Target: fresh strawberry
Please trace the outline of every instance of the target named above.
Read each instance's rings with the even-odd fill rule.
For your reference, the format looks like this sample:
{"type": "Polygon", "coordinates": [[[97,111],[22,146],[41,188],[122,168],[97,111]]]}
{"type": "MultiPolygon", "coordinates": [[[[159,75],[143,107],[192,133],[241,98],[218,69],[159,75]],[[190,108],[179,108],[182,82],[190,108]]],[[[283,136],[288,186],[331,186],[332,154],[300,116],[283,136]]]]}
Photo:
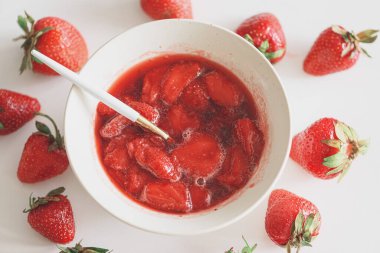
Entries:
{"type": "Polygon", "coordinates": [[[112,117],[116,114],[116,110],[115,112],[114,110],[103,103],[101,102],[100,101],[97,107],[97,112],[102,116],[112,117]]]}
{"type": "Polygon", "coordinates": [[[204,78],[209,96],[215,103],[221,106],[230,107],[235,107],[240,105],[243,99],[243,93],[230,81],[223,75],[218,72],[214,71],[207,74],[204,78]]]}
{"type": "Polygon", "coordinates": [[[159,94],[161,90],[162,82],[168,69],[168,66],[164,66],[155,68],[149,72],[144,76],[142,89],[141,100],[141,101],[150,105],[155,105],[158,99],[159,94]]]}
{"type": "Polygon", "coordinates": [[[36,120],[36,127],[38,131],[30,136],[25,144],[19,164],[17,174],[19,181],[26,183],[36,183],[56,176],[63,173],[67,168],[69,164],[64,145],[64,140],[52,118],[44,114],[38,113],[38,115],[45,117],[50,120],[54,127],[55,133],[55,137],[51,132],[49,128],[44,124],[36,120]]]}
{"type": "Polygon", "coordinates": [[[368,141],[358,139],[357,135],[354,129],[343,123],[333,118],[322,118],[314,123],[305,130],[293,137],[292,145],[290,155],[291,158],[309,172],[316,177],[324,179],[330,179],[340,175],[340,180],[347,172],[353,160],[360,154],[364,154],[368,147],[368,141]]]}
{"type": "Polygon", "coordinates": [[[8,90],[0,89],[0,135],[4,135],[9,134],[17,130],[34,117],[36,113],[40,111],[40,104],[38,100],[34,98],[18,93],[8,90]]]}
{"type": "MultiPolygon", "coordinates": [[[[100,135],[104,138],[111,138],[120,135],[126,127],[132,124],[130,120],[119,114],[118,114],[112,118],[107,122],[103,126],[100,130],[100,135]]],[[[140,102],[132,101],[127,99],[127,104],[131,107],[137,111],[143,116],[156,125],[159,119],[159,114],[158,110],[151,106],[147,104],[140,102]]]]}
{"type": "Polygon", "coordinates": [[[201,210],[207,208],[210,204],[211,199],[211,195],[209,191],[206,188],[195,185],[191,185],[189,188],[191,199],[192,206],[192,210],[201,210]]]}
{"type": "Polygon", "coordinates": [[[181,94],[185,87],[192,82],[195,78],[199,76],[202,70],[202,68],[200,64],[192,62],[188,62],[184,63],[174,64],[168,71],[162,84],[161,97],[164,102],[169,105],[173,104],[181,94]]]}
{"type": "Polygon", "coordinates": [[[154,19],[171,19],[175,18],[192,19],[192,9],[191,0],[142,0],[140,1],[142,9],[146,12],[145,13],[154,19]]]}
{"type": "Polygon", "coordinates": [[[125,191],[129,193],[134,195],[135,197],[139,197],[145,185],[151,180],[152,180],[152,177],[149,172],[139,168],[135,163],[131,163],[126,170],[110,170],[108,171],[119,186],[125,191]]]}
{"type": "Polygon", "coordinates": [[[220,167],[224,157],[222,151],[221,147],[219,143],[216,139],[209,135],[201,133],[195,133],[191,135],[189,140],[175,149],[172,154],[178,161],[181,167],[190,175],[194,177],[207,177],[211,176],[217,172],[220,167]]]}
{"type": "Polygon", "coordinates": [[[190,129],[194,130],[198,129],[200,125],[200,121],[197,116],[197,115],[193,113],[189,113],[184,109],[182,105],[173,105],[169,110],[167,115],[168,123],[166,123],[170,128],[168,132],[170,136],[178,136],[182,135],[185,130],[190,129]]]}
{"type": "Polygon", "coordinates": [[[81,34],[73,25],[62,19],[55,17],[46,17],[35,22],[35,20],[25,12],[26,17],[18,16],[18,24],[25,33],[26,34],[14,39],[16,40],[21,39],[25,40],[22,46],[25,53],[20,69],[20,74],[26,69],[31,69],[36,72],[48,75],[57,75],[56,72],[40,62],[31,55],[31,51],[35,49],[54,60],[75,72],[79,71],[86,62],[88,57],[88,52],[86,44],[81,34]]]}
{"type": "Polygon", "coordinates": [[[240,187],[244,185],[250,177],[249,159],[240,146],[234,146],[227,151],[227,154],[223,164],[221,172],[217,175],[216,179],[221,183],[230,187],[240,187]]]}
{"type": "Polygon", "coordinates": [[[205,88],[204,84],[200,79],[196,79],[184,89],[183,93],[181,97],[183,103],[188,109],[193,110],[200,112],[202,112],[206,111],[209,106],[209,97],[205,88]]]}
{"type": "Polygon", "coordinates": [[[321,218],[318,209],[314,204],[307,200],[292,193],[285,190],[280,189],[278,190],[274,190],[271,194],[268,203],[265,220],[265,228],[268,235],[272,241],[279,245],[287,246],[287,252],[291,252],[291,247],[297,248],[297,253],[302,246],[310,246],[311,241],[318,235],[321,222],[321,218]]]}
{"type": "Polygon", "coordinates": [[[191,203],[189,191],[183,183],[178,182],[174,183],[152,182],[146,185],[143,195],[143,199],[151,206],[155,208],[163,211],[174,212],[181,212],[181,213],[190,211],[191,207],[191,203]]]}
{"type": "Polygon", "coordinates": [[[240,119],[236,121],[235,126],[235,134],[237,138],[237,140],[241,143],[244,150],[250,159],[253,159],[256,147],[260,144],[263,140],[262,134],[253,121],[248,118],[243,118],[245,119],[240,119]]]}
{"type": "Polygon", "coordinates": [[[72,208],[70,203],[66,196],[61,195],[65,189],[64,187],[60,187],[51,191],[44,197],[39,197],[37,198],[30,196],[29,203],[29,209],[24,209],[23,213],[28,213],[28,222],[34,230],[53,242],[58,243],[65,244],[73,240],[75,235],[75,226],[72,208]]]}
{"type": "Polygon", "coordinates": [[[110,253],[113,251],[104,248],[94,247],[83,247],[81,244],[81,240],[78,244],[77,242],[74,247],[65,247],[58,245],[57,246],[59,250],[62,250],[58,253],[110,253]]]}
{"type": "Polygon", "coordinates": [[[251,43],[272,63],[275,63],[279,61],[284,57],[286,50],[286,41],[285,36],[280,23],[278,19],[274,15],[270,13],[260,13],[262,14],[255,15],[247,19],[237,28],[236,33],[248,40],[251,43]]]}
{"type": "Polygon", "coordinates": [[[133,155],[139,165],[151,173],[158,178],[165,179],[172,181],[177,181],[181,178],[181,173],[164,150],[161,149],[152,145],[151,141],[143,138],[139,138],[141,139],[136,139],[132,142],[128,144],[128,150],[129,154],[133,155]]]}
{"type": "Polygon", "coordinates": [[[360,45],[360,43],[373,43],[376,39],[378,30],[365,30],[356,35],[352,32],[349,32],[341,26],[331,26],[323,31],[318,37],[304,61],[303,67],[304,71],[312,75],[318,76],[325,75],[345,70],[353,66],[358,59],[361,52],[370,57],[366,51],[360,45]]]}

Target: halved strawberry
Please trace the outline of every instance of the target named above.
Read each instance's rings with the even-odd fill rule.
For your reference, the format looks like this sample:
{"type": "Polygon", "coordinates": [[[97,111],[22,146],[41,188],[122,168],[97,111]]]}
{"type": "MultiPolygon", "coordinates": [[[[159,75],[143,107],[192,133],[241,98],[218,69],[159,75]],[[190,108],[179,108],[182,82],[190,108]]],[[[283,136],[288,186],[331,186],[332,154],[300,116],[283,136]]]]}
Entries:
{"type": "Polygon", "coordinates": [[[157,101],[159,93],[160,93],[162,84],[162,81],[169,67],[167,65],[155,68],[149,72],[144,76],[142,90],[141,101],[148,104],[153,105],[155,105],[157,101]]]}
{"type": "Polygon", "coordinates": [[[209,107],[209,95],[208,95],[203,81],[199,79],[196,79],[186,87],[183,92],[181,98],[183,103],[188,109],[203,112],[209,107]]]}
{"type": "Polygon", "coordinates": [[[227,151],[227,154],[223,164],[222,169],[220,173],[216,178],[219,182],[225,185],[233,187],[239,187],[245,184],[249,178],[250,171],[249,164],[249,160],[243,150],[240,146],[234,146],[227,151]]]}
{"type": "Polygon", "coordinates": [[[243,93],[229,80],[222,74],[216,71],[214,71],[204,76],[204,78],[209,96],[215,103],[222,106],[231,107],[235,107],[240,105],[243,99],[243,93]]]}
{"type": "Polygon", "coordinates": [[[155,208],[163,211],[174,212],[181,212],[181,213],[190,211],[191,207],[191,202],[188,190],[184,184],[179,182],[175,183],[152,182],[147,184],[144,190],[144,194],[142,198],[146,201],[146,203],[155,208]]]}
{"type": "Polygon", "coordinates": [[[240,119],[236,121],[235,126],[235,134],[237,139],[242,145],[244,150],[250,159],[252,159],[253,158],[256,147],[259,143],[263,141],[262,134],[261,132],[253,121],[248,118],[243,118],[245,119],[240,119]]]}
{"type": "Polygon", "coordinates": [[[170,127],[169,130],[169,134],[174,136],[178,136],[182,135],[183,132],[188,129],[192,129],[195,130],[199,128],[200,124],[200,122],[196,114],[192,113],[194,114],[189,113],[184,109],[182,105],[173,105],[169,110],[167,115],[167,119],[170,127]]]}
{"type": "Polygon", "coordinates": [[[165,151],[152,145],[150,141],[145,139],[139,140],[138,139],[129,144],[128,146],[134,146],[128,150],[130,154],[132,153],[136,160],[139,165],[150,172],[158,178],[165,179],[172,181],[177,181],[181,178],[181,174],[177,167],[173,164],[170,158],[165,151]]]}
{"type": "Polygon", "coordinates": [[[207,177],[211,176],[216,173],[219,168],[224,157],[222,151],[221,147],[218,141],[213,137],[207,134],[201,133],[194,133],[187,142],[176,148],[171,154],[176,157],[181,167],[190,175],[194,177],[207,177]]]}
{"type": "Polygon", "coordinates": [[[192,206],[192,210],[199,210],[207,208],[210,204],[211,199],[211,195],[209,191],[206,188],[195,185],[191,185],[189,188],[191,199],[192,206]]]}
{"type": "Polygon", "coordinates": [[[173,65],[168,71],[162,84],[162,93],[161,97],[164,102],[169,105],[173,104],[181,94],[185,87],[192,82],[195,78],[199,76],[202,70],[202,68],[200,64],[192,62],[187,62],[185,63],[181,63],[173,65]]]}

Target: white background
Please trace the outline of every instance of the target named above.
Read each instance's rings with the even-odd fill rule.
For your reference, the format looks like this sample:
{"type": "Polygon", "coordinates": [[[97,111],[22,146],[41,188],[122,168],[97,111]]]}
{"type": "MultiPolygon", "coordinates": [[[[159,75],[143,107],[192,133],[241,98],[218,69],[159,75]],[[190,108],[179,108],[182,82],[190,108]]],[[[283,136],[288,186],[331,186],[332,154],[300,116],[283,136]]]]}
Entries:
{"type": "MultiPolygon", "coordinates": [[[[373,0],[362,0],[358,2],[342,0],[321,0],[315,1],[293,0],[242,0],[238,1],[220,0],[193,0],[194,16],[197,20],[214,23],[234,30],[246,17],[265,11],[270,11],[278,17],[283,26],[288,44],[287,56],[275,67],[283,81],[287,93],[292,114],[292,129],[295,134],[322,116],[333,116],[354,127],[362,138],[371,138],[371,146],[366,156],[359,157],[344,180],[338,184],[335,180],[323,181],[312,177],[289,159],[284,172],[276,187],[286,189],[303,196],[315,203],[319,207],[323,220],[320,235],[313,243],[313,248],[302,249],[303,252],[379,252],[378,239],[380,223],[378,216],[380,212],[379,194],[380,190],[380,164],[379,160],[380,144],[379,96],[380,92],[380,43],[366,47],[374,58],[369,60],[362,56],[357,65],[349,71],[323,77],[307,76],[302,70],[302,61],[317,35],[324,29],[333,24],[339,24],[356,31],[368,28],[380,28],[379,3],[373,0]]],[[[61,176],[41,183],[31,185],[21,184],[16,177],[18,162],[26,139],[35,130],[32,122],[13,134],[0,137],[0,253],[58,252],[55,246],[30,228],[22,211],[27,205],[29,193],[44,194],[54,187],[65,185],[74,210],[77,228],[75,241],[83,239],[85,244],[111,248],[116,252],[204,252],[221,253],[233,246],[239,249],[243,247],[242,234],[251,242],[258,242],[258,253],[284,251],[269,240],[263,228],[267,199],[248,216],[236,223],[219,231],[203,235],[186,237],[157,235],[133,228],[112,217],[86,193],[70,169],[61,176]]],[[[26,10],[36,19],[48,16],[57,16],[65,19],[76,25],[86,39],[90,54],[111,38],[129,28],[151,20],[140,9],[138,0],[110,1],[93,0],[81,1],[76,0],[54,1],[33,0],[13,1],[0,0],[0,87],[10,89],[37,97],[42,105],[42,111],[52,115],[62,127],[64,110],[70,84],[59,77],[49,77],[31,73],[17,74],[22,55],[19,45],[11,40],[22,32],[16,25],[16,16],[26,10]]]]}

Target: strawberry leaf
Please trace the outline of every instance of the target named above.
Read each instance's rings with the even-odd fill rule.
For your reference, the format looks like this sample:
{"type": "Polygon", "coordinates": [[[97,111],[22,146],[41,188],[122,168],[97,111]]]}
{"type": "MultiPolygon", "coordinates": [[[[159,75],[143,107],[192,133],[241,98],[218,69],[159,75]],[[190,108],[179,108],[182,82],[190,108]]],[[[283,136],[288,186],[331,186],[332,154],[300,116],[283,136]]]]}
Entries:
{"type": "Polygon", "coordinates": [[[0,130],[5,128],[3,124],[0,122],[0,130]]]}
{"type": "Polygon", "coordinates": [[[324,158],[323,165],[330,168],[334,168],[339,166],[348,159],[346,154],[342,152],[339,152],[331,156],[324,158]]]}
{"type": "Polygon", "coordinates": [[[57,188],[51,191],[46,195],[48,196],[56,196],[62,194],[65,190],[65,188],[64,187],[61,187],[57,188]]]}
{"type": "Polygon", "coordinates": [[[346,161],[334,169],[331,170],[326,173],[326,175],[330,175],[338,173],[345,169],[348,165],[349,167],[349,160],[346,160],[346,161]]]}
{"type": "Polygon", "coordinates": [[[361,47],[360,50],[360,51],[366,55],[367,57],[372,58],[370,54],[369,56],[369,54],[365,49],[361,47]]]}
{"type": "Polygon", "coordinates": [[[273,59],[281,57],[285,51],[284,49],[280,49],[274,52],[266,52],[265,54],[266,58],[270,60],[273,59]]]}
{"type": "Polygon", "coordinates": [[[347,143],[348,139],[343,129],[343,123],[342,123],[338,121],[337,123],[336,121],[335,128],[335,133],[338,138],[344,143],[347,143]]]}
{"type": "Polygon", "coordinates": [[[46,135],[50,136],[51,134],[51,132],[48,126],[41,122],[37,121],[36,120],[35,124],[38,131],[46,135]]]}
{"type": "Polygon", "coordinates": [[[359,41],[359,42],[366,43],[370,43],[374,42],[377,38],[377,35],[376,35],[379,31],[380,30],[369,29],[364,31],[363,31],[359,33],[356,35],[359,41]]]}
{"type": "Polygon", "coordinates": [[[20,15],[19,14],[17,21],[17,22],[20,27],[25,33],[29,33],[29,30],[26,18],[20,15]]]}
{"type": "Polygon", "coordinates": [[[347,31],[343,29],[339,26],[337,25],[333,25],[331,28],[333,29],[331,30],[338,34],[343,35],[344,35],[348,32],[347,31]]]}
{"type": "Polygon", "coordinates": [[[25,10],[24,12],[28,21],[33,25],[35,21],[25,10]]]}
{"type": "Polygon", "coordinates": [[[268,40],[264,40],[266,41],[263,41],[258,49],[259,51],[265,54],[267,51],[269,47],[269,43],[268,40]]]}
{"type": "Polygon", "coordinates": [[[245,34],[244,36],[244,40],[245,39],[250,43],[253,45],[254,45],[253,39],[252,38],[249,34],[245,34]]]}
{"type": "Polygon", "coordinates": [[[335,140],[335,139],[333,140],[322,140],[321,142],[331,147],[339,149],[342,147],[342,142],[339,140],[335,140]]]}
{"type": "Polygon", "coordinates": [[[294,221],[295,226],[294,229],[295,227],[294,233],[298,235],[299,234],[301,234],[303,230],[304,216],[301,210],[296,217],[295,222],[294,221]]]}

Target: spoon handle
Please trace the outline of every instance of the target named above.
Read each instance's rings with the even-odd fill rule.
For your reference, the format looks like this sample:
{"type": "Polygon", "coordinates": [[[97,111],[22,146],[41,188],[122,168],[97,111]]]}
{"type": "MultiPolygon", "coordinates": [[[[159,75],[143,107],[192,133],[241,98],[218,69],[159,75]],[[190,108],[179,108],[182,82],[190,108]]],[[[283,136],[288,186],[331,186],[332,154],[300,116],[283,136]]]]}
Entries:
{"type": "Polygon", "coordinates": [[[35,50],[31,50],[31,54],[36,58],[51,68],[59,74],[64,77],[90,94],[117,112],[130,120],[151,131],[159,135],[165,139],[165,140],[169,139],[169,135],[159,128],[152,123],[132,108],[115,97],[99,88],[93,86],[74,72],[62,65],[43,54],[35,50]]]}
{"type": "Polygon", "coordinates": [[[32,50],[31,54],[39,60],[70,81],[92,95],[93,96],[125,117],[134,122],[137,120],[140,115],[139,113],[110,94],[96,87],[92,86],[84,80],[77,74],[69,69],[41,53],[35,50],[32,50]]]}

